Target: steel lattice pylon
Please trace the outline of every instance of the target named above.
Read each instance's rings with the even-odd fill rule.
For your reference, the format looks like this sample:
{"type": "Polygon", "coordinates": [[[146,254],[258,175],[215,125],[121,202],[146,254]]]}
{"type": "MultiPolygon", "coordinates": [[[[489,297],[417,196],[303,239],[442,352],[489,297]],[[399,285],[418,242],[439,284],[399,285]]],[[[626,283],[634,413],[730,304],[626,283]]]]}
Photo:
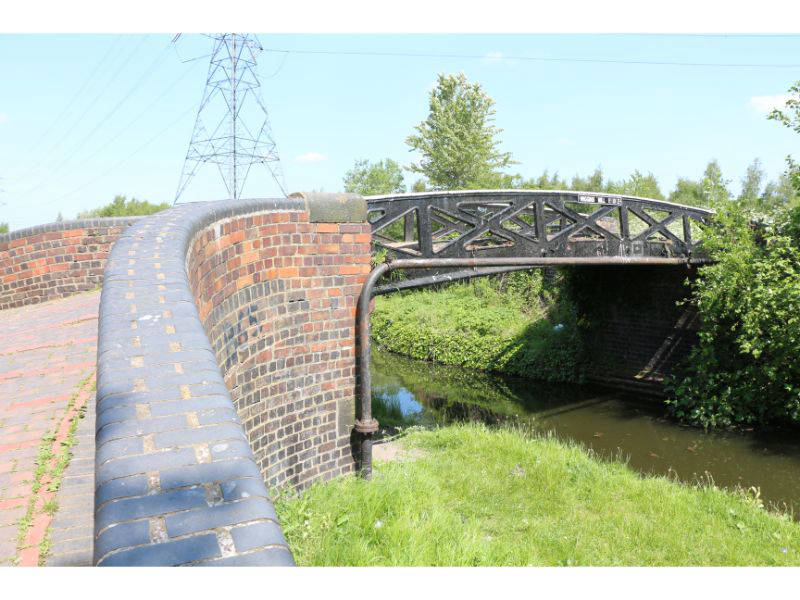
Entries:
{"type": "Polygon", "coordinates": [[[267,167],[282,193],[286,196],[286,187],[275,142],[272,137],[267,111],[259,94],[260,83],[255,70],[256,56],[262,48],[255,35],[230,33],[210,36],[214,41],[206,83],[175,197],[176,203],[202,163],[211,163],[217,166],[230,198],[239,199],[253,164],[262,164],[267,167]]]}

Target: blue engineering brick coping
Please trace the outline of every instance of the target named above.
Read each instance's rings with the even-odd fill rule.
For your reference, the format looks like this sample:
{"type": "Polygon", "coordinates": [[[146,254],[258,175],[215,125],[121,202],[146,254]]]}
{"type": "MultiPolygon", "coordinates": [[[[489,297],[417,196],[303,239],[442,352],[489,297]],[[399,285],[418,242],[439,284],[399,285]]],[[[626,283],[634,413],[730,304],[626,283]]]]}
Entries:
{"type": "Polygon", "coordinates": [[[186,257],[195,234],[217,221],[254,213],[310,210],[303,196],[284,199],[265,199],[184,204],[137,221],[124,232],[111,251],[104,274],[98,327],[95,528],[94,561],[96,565],[265,565],[288,566],[294,562],[258,468],[198,314],[186,271],[186,257]]]}

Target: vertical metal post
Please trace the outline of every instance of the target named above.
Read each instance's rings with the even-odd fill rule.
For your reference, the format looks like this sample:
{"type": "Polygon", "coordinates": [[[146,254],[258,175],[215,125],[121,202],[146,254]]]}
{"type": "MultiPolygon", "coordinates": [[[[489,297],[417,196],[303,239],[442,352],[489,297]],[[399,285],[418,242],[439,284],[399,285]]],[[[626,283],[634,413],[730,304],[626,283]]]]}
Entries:
{"type": "Polygon", "coordinates": [[[230,80],[232,89],[232,167],[233,171],[232,175],[233,185],[233,198],[235,201],[238,197],[237,178],[237,150],[236,146],[237,142],[236,138],[237,134],[237,100],[236,96],[237,90],[237,76],[236,72],[237,66],[237,34],[233,33],[232,77],[230,80]]]}
{"type": "Polygon", "coordinates": [[[413,211],[404,216],[404,242],[408,243],[414,241],[414,219],[415,211],[413,211]]]}

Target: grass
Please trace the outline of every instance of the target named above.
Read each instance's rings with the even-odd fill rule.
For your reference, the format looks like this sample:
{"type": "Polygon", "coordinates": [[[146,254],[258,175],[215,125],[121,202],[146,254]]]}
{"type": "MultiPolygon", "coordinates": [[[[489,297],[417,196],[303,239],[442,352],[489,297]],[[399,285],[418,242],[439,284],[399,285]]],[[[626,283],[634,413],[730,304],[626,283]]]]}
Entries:
{"type": "Polygon", "coordinates": [[[565,302],[556,302],[543,290],[541,273],[533,272],[529,274],[515,274],[516,279],[529,278],[528,290],[517,291],[511,286],[480,278],[467,283],[457,283],[437,290],[425,289],[378,297],[371,317],[372,338],[385,349],[414,358],[474,369],[494,371],[537,378],[541,380],[575,382],[581,379],[579,364],[580,344],[577,327],[569,305],[565,302]]]}
{"type": "MultiPolygon", "coordinates": [[[[64,472],[69,463],[72,456],[71,448],[76,444],[75,433],[80,420],[85,416],[85,404],[72,419],[66,439],[61,442],[57,460],[52,469],[48,473],[48,468],[54,457],[52,446],[55,440],[58,426],[52,431],[44,435],[39,446],[39,450],[35,463],[34,477],[25,515],[17,523],[17,537],[18,549],[21,547],[33,522],[38,493],[45,480],[47,480],[47,492],[57,492],[60,488],[64,472]]],[[[92,373],[80,382],[71,395],[64,410],[64,415],[68,414],[82,390],[86,387],[93,375],[92,373]]],[[[42,565],[50,546],[49,528],[39,546],[40,552],[40,562],[42,565]]],[[[42,511],[54,516],[58,509],[58,504],[54,499],[42,505],[42,511]]],[[[93,381],[90,389],[96,389],[96,382],[93,381]]]]}
{"type": "Polygon", "coordinates": [[[641,477],[621,462],[599,460],[579,446],[547,437],[533,437],[520,431],[490,429],[475,425],[458,425],[431,431],[413,431],[403,439],[404,445],[422,450],[423,456],[411,462],[376,463],[373,481],[344,477],[312,486],[299,497],[285,493],[276,500],[276,507],[298,565],[447,565],[451,566],[600,565],[800,565],[800,525],[786,515],[766,512],[755,494],[732,493],[707,485],[686,485],[661,477],[641,477]]]}

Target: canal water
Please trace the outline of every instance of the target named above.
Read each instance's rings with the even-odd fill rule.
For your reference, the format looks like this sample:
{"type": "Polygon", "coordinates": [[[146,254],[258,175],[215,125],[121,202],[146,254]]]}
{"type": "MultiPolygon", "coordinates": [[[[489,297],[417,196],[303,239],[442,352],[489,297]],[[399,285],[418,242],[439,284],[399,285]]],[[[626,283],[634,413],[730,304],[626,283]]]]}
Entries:
{"type": "Polygon", "coordinates": [[[761,434],[750,432],[709,431],[682,425],[668,419],[658,400],[641,400],[622,393],[589,386],[554,384],[473,371],[406,358],[372,346],[373,414],[388,432],[413,425],[428,427],[475,420],[490,425],[517,424],[581,443],[601,456],[620,458],[640,473],[676,476],[685,482],[713,482],[719,487],[758,488],[765,505],[790,508],[797,519],[800,511],[800,437],[796,434],[761,434]]]}

